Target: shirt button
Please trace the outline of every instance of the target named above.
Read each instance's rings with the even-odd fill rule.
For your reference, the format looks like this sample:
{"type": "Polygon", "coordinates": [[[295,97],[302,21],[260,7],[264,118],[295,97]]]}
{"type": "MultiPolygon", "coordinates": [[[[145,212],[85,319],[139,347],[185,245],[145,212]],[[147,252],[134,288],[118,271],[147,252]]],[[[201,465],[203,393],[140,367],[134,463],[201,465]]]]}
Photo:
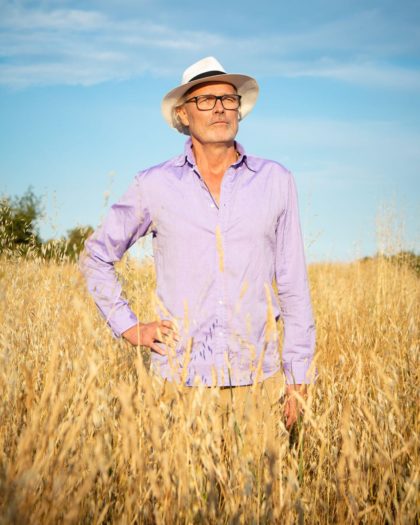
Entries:
{"type": "Polygon", "coordinates": [[[214,203],[211,203],[210,206],[212,208],[216,207],[215,206],[214,203]]]}
{"type": "Polygon", "coordinates": [[[223,331],[220,331],[219,334],[219,336],[223,336],[223,331]]]}
{"type": "Polygon", "coordinates": [[[219,299],[218,303],[221,305],[223,305],[223,300],[221,299],[219,299]]]}

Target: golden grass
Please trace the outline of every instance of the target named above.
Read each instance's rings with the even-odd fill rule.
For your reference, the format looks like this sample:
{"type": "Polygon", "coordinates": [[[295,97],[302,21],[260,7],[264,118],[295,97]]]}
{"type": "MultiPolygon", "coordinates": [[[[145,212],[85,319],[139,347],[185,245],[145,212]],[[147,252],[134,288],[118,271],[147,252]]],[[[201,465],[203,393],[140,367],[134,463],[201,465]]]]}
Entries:
{"type": "MultiPolygon", "coordinates": [[[[0,523],[416,523],[419,478],[418,359],[419,279],[410,269],[379,259],[348,264],[320,264],[309,267],[317,331],[318,382],[310,390],[303,422],[291,440],[282,427],[276,450],[266,450],[261,442],[245,450],[234,414],[228,423],[237,439],[227,442],[214,425],[211,407],[218,393],[204,402],[202,389],[196,389],[196,400],[187,411],[181,401],[168,406],[160,400],[161,384],[147,373],[147,356],[124,342],[113,339],[96,312],[75,265],[32,260],[0,261],[0,393],[0,523]]],[[[151,294],[154,278],[151,268],[140,269],[126,260],[120,267],[131,302],[144,320],[152,319],[151,294]]]]}

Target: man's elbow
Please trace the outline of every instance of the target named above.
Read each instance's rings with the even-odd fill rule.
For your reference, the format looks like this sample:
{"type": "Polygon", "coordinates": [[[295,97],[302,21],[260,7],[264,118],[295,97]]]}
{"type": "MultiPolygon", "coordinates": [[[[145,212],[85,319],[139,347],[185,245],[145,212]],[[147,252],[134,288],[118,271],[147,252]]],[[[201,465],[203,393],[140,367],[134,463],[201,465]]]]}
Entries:
{"type": "Polygon", "coordinates": [[[86,278],[87,277],[87,273],[89,266],[89,262],[91,259],[91,257],[86,247],[80,252],[77,262],[77,266],[82,275],[86,278]]]}

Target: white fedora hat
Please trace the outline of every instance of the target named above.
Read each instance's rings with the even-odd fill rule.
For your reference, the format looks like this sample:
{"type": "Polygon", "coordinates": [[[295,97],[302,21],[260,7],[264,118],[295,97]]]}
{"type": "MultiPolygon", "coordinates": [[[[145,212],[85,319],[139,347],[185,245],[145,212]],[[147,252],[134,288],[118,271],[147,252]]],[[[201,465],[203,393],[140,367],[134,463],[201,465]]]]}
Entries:
{"type": "Polygon", "coordinates": [[[206,57],[188,67],[184,72],[182,78],[181,85],[170,91],[162,100],[161,108],[163,116],[167,123],[172,127],[183,133],[187,132],[178,119],[176,114],[175,109],[181,102],[181,97],[189,90],[193,87],[204,82],[217,81],[225,82],[235,86],[239,95],[241,95],[240,115],[242,119],[251,111],[255,104],[258,96],[259,88],[255,79],[245,75],[227,73],[221,64],[213,57],[206,57]]]}

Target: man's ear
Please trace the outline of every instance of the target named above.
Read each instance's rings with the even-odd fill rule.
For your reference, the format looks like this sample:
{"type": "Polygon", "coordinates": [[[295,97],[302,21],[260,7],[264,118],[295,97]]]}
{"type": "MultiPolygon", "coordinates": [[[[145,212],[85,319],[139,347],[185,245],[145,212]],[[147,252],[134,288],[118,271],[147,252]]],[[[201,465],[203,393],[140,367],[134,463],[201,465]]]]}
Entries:
{"type": "Polygon", "coordinates": [[[189,125],[189,121],[187,113],[184,106],[179,106],[175,108],[176,113],[179,120],[182,124],[183,126],[188,127],[189,125]]]}

